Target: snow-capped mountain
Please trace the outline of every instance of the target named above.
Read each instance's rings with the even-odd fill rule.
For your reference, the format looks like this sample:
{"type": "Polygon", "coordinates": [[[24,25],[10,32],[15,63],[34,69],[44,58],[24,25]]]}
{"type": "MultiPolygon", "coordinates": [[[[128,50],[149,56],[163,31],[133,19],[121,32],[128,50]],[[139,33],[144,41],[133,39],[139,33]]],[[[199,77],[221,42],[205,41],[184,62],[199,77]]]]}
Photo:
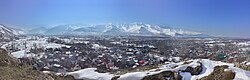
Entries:
{"type": "Polygon", "coordinates": [[[45,33],[48,29],[44,27],[37,27],[39,28],[34,28],[30,30],[27,30],[29,31],[25,33],[29,34],[40,34],[45,33]]]}
{"type": "Polygon", "coordinates": [[[7,35],[12,36],[14,35],[13,31],[5,26],[4,25],[0,25],[0,32],[2,35],[6,35],[7,37],[7,35]]]}
{"type": "MultiPolygon", "coordinates": [[[[38,34],[49,35],[94,35],[92,34],[99,35],[127,35],[146,36],[174,36],[172,37],[187,36],[191,37],[194,36],[208,36],[208,35],[198,32],[172,28],[162,25],[155,25],[139,23],[131,23],[127,24],[111,24],[93,25],[71,25],[73,24],[65,25],[61,25],[53,27],[49,29],[38,29],[40,30],[47,30],[45,31],[40,31],[41,32],[38,34]]],[[[36,29],[32,29],[35,31],[28,31],[31,32],[39,32],[39,31],[36,31],[36,29]]],[[[32,34],[36,34],[38,33],[34,33],[32,34]]]]}
{"type": "Polygon", "coordinates": [[[23,34],[23,31],[19,29],[11,28],[4,25],[0,24],[0,39],[9,39],[14,37],[14,36],[23,34]]]}

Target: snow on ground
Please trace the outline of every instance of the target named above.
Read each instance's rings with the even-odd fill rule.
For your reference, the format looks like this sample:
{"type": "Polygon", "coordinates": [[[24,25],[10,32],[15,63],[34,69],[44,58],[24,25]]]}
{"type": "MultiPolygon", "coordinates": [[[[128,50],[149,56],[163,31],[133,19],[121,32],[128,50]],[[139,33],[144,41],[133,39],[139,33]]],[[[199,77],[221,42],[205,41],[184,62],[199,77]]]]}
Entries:
{"type": "Polygon", "coordinates": [[[187,72],[180,72],[181,77],[182,75],[182,80],[190,80],[192,76],[191,73],[187,72]]]}
{"type": "Polygon", "coordinates": [[[185,62],[192,62],[188,64],[184,64],[184,62],[180,62],[176,63],[172,62],[167,64],[160,67],[159,69],[162,69],[162,71],[169,71],[167,70],[171,71],[175,71],[178,72],[180,70],[184,70],[188,67],[193,67],[193,68],[201,65],[199,64],[201,63],[197,63],[199,62],[198,58],[197,60],[190,60],[185,62]]]}
{"type": "Polygon", "coordinates": [[[203,59],[201,60],[202,66],[202,70],[201,74],[192,76],[191,80],[196,80],[209,75],[210,74],[214,71],[214,67],[217,66],[228,65],[230,67],[234,66],[234,64],[226,63],[218,61],[212,61],[208,59],[203,59]]]}
{"type": "MultiPolygon", "coordinates": [[[[235,79],[233,80],[250,80],[250,72],[239,68],[234,67],[234,64],[226,63],[218,61],[213,61],[206,59],[198,59],[194,60],[190,60],[186,62],[192,62],[188,64],[182,64],[185,62],[172,63],[174,62],[166,63],[166,65],[159,66],[159,68],[146,71],[136,72],[132,72],[121,75],[116,75],[117,76],[121,76],[117,79],[120,80],[139,80],[146,76],[160,73],[164,71],[174,71],[185,70],[188,66],[193,67],[201,66],[200,65],[201,62],[203,64],[201,65],[203,69],[201,73],[201,74],[192,76],[191,73],[187,72],[180,72],[180,75],[184,78],[181,80],[196,80],[201,78],[207,76],[213,72],[215,66],[229,65],[229,69],[227,70],[231,70],[236,73],[235,79]],[[173,67],[176,66],[178,67],[173,67]]],[[[86,68],[88,69],[84,69],[77,71],[73,72],[69,72],[68,74],[73,76],[78,79],[84,79],[91,80],[95,79],[100,80],[109,80],[113,77],[115,77],[116,76],[112,74],[106,73],[101,73],[95,72],[96,68],[86,68]]]]}
{"type": "Polygon", "coordinates": [[[121,77],[117,80],[140,80],[144,77],[147,76],[147,72],[134,72],[133,73],[129,73],[119,76],[121,77]]]}
{"type": "Polygon", "coordinates": [[[172,61],[176,61],[177,62],[181,60],[181,57],[171,57],[167,60],[172,61]]]}
{"type": "Polygon", "coordinates": [[[45,40],[48,40],[45,38],[42,38],[38,39],[22,39],[14,41],[8,43],[3,45],[3,46],[0,47],[5,48],[8,46],[13,45],[19,49],[23,50],[33,48],[35,47],[40,48],[56,48],[65,47],[69,47],[71,46],[63,45],[64,44],[49,43],[45,40]]]}
{"type": "Polygon", "coordinates": [[[95,49],[104,48],[104,49],[108,47],[97,44],[92,44],[92,48],[95,49]]]}
{"type": "Polygon", "coordinates": [[[246,71],[242,69],[234,67],[229,67],[232,71],[236,73],[234,80],[250,80],[250,71],[246,71]]]}
{"type": "Polygon", "coordinates": [[[20,50],[18,51],[10,53],[15,57],[17,58],[21,58],[25,56],[31,56],[29,55],[25,55],[27,54],[25,53],[30,51],[30,49],[34,48],[32,49],[37,48],[58,48],[65,47],[69,48],[71,46],[66,45],[53,43],[49,43],[45,40],[47,40],[47,38],[24,38],[26,39],[21,39],[13,41],[12,41],[1,46],[1,48],[7,49],[5,48],[10,47],[11,47],[11,46],[16,48],[20,50]]]}
{"type": "Polygon", "coordinates": [[[202,67],[202,71],[201,74],[192,76],[191,79],[191,80],[195,80],[209,75],[209,74],[213,72],[213,68],[216,66],[213,64],[214,63],[209,60],[202,60],[202,65],[203,63],[202,67]]]}
{"type": "Polygon", "coordinates": [[[70,46],[60,44],[52,43],[47,43],[49,44],[45,45],[46,47],[44,48],[56,48],[65,47],[70,48],[70,46]]]}
{"type": "Polygon", "coordinates": [[[23,58],[21,57],[25,56],[25,50],[20,50],[22,51],[19,51],[11,53],[12,56],[13,54],[13,57],[19,58],[23,58]]]}
{"type": "Polygon", "coordinates": [[[246,65],[250,65],[250,62],[247,62],[246,65]]]}
{"type": "Polygon", "coordinates": [[[230,70],[231,70],[236,73],[235,79],[233,80],[250,80],[250,71],[246,71],[242,69],[235,67],[234,68],[234,64],[221,62],[219,61],[212,61],[207,59],[203,59],[202,62],[203,65],[202,66],[203,70],[201,74],[200,75],[196,75],[192,76],[191,80],[196,80],[201,78],[207,76],[213,72],[215,66],[217,66],[228,65],[230,70]]]}
{"type": "MultiPolygon", "coordinates": [[[[146,71],[139,72],[135,72],[127,73],[119,76],[118,80],[139,80],[146,76],[151,75],[157,74],[162,72],[165,71],[174,71],[183,70],[187,68],[188,66],[195,67],[200,65],[200,64],[196,62],[199,60],[193,60],[190,64],[186,64],[182,65],[183,63],[184,62],[175,63],[171,63],[164,65],[159,68],[157,68],[161,70],[159,71],[156,69],[154,69],[146,71]],[[174,66],[179,66],[177,67],[173,69],[174,66]]],[[[100,73],[93,71],[97,69],[93,68],[86,68],[88,69],[84,69],[77,71],[68,73],[69,75],[73,75],[75,78],[80,79],[94,79],[109,80],[113,77],[115,76],[107,73],[103,74],[105,73],[100,73]],[[103,75],[109,75],[105,77],[103,75]],[[93,75],[94,73],[95,75],[95,76],[93,75]],[[101,75],[98,75],[99,74],[101,75]]],[[[186,78],[188,78],[191,76],[187,75],[191,73],[183,73],[183,76],[186,75],[186,78]]],[[[187,80],[189,79],[185,79],[187,80]]]]}
{"type": "Polygon", "coordinates": [[[77,79],[92,80],[111,80],[114,75],[107,73],[99,73],[95,71],[97,69],[95,68],[88,68],[84,69],[78,71],[66,73],[69,75],[73,75],[72,76],[77,79]]]}

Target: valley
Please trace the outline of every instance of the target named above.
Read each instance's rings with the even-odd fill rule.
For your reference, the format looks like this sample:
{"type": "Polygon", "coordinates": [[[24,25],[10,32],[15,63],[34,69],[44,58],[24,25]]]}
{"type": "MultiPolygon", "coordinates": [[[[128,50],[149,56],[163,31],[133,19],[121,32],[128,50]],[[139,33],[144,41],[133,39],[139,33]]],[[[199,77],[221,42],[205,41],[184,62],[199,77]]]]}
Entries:
{"type": "Polygon", "coordinates": [[[202,80],[220,78],[223,80],[234,79],[241,79],[245,80],[249,79],[250,62],[250,39],[240,39],[217,37],[181,37],[136,35],[111,35],[89,36],[53,35],[41,35],[36,34],[30,35],[17,35],[13,34],[1,42],[1,47],[9,52],[9,56],[17,59],[22,63],[32,66],[32,69],[42,72],[46,74],[51,74],[63,77],[67,76],[71,76],[75,79],[94,80],[98,79],[105,80],[128,80],[126,79],[135,80],[144,80],[159,79],[161,80],[166,78],[172,80],[195,80],[199,79],[202,80]],[[232,76],[227,78],[215,77],[210,76],[219,76],[220,73],[224,73],[225,71],[232,76]],[[223,70],[217,73],[212,70],[223,70]]]}

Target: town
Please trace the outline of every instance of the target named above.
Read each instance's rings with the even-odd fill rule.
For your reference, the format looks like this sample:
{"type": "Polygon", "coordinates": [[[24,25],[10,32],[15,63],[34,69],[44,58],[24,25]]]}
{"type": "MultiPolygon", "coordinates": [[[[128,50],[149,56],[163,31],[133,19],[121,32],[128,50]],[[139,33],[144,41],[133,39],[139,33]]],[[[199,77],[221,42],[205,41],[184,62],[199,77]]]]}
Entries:
{"type": "Polygon", "coordinates": [[[148,66],[152,67],[163,64],[166,62],[176,62],[185,61],[193,59],[208,59],[217,61],[221,61],[231,63],[237,63],[246,65],[250,65],[250,39],[241,39],[219,38],[209,38],[203,37],[199,38],[171,37],[161,37],[143,36],[139,37],[129,36],[90,36],[86,37],[64,36],[24,36],[17,40],[12,41],[5,44],[1,46],[8,51],[15,57],[19,59],[21,62],[32,65],[34,69],[42,71],[48,71],[60,74],[79,70],[87,68],[97,68],[98,72],[111,72],[119,75],[123,71],[129,69],[143,69],[143,67],[148,66]]]}

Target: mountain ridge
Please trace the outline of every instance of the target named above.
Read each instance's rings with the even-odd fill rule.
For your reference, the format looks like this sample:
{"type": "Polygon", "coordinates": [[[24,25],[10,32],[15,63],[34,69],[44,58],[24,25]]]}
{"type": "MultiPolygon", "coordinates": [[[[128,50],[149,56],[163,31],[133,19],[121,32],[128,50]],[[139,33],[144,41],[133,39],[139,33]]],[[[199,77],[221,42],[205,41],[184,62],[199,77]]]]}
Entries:
{"type": "Polygon", "coordinates": [[[15,31],[17,30],[6,26],[2,24],[0,24],[0,40],[9,40],[15,37],[15,36],[20,34],[20,32],[19,31],[15,31]]]}
{"type": "MultiPolygon", "coordinates": [[[[129,35],[148,36],[163,36],[182,37],[206,37],[211,35],[209,35],[204,33],[193,31],[188,30],[178,29],[173,28],[162,25],[158,25],[139,23],[130,23],[126,24],[110,24],[92,25],[87,26],[85,25],[82,26],[78,25],[74,25],[70,24],[66,25],[60,25],[49,28],[41,33],[38,34],[42,35],[129,35]]],[[[34,33],[28,33],[31,34],[36,34],[34,33]]],[[[32,30],[28,32],[33,32],[32,30]]]]}
{"type": "Polygon", "coordinates": [[[6,28],[6,26],[0,25],[5,28],[1,28],[2,34],[5,35],[11,36],[20,35],[27,35],[25,34],[32,35],[75,35],[79,36],[90,35],[101,35],[120,36],[165,36],[170,37],[168,36],[175,37],[210,37],[212,36],[204,33],[188,30],[174,28],[163,25],[146,24],[142,23],[132,23],[114,24],[110,23],[108,24],[89,25],[69,24],[61,25],[50,27],[43,26],[41,27],[37,27],[30,29],[26,30],[10,28],[6,28]],[[9,34],[5,34],[7,33],[6,31],[10,32],[9,34]]]}

